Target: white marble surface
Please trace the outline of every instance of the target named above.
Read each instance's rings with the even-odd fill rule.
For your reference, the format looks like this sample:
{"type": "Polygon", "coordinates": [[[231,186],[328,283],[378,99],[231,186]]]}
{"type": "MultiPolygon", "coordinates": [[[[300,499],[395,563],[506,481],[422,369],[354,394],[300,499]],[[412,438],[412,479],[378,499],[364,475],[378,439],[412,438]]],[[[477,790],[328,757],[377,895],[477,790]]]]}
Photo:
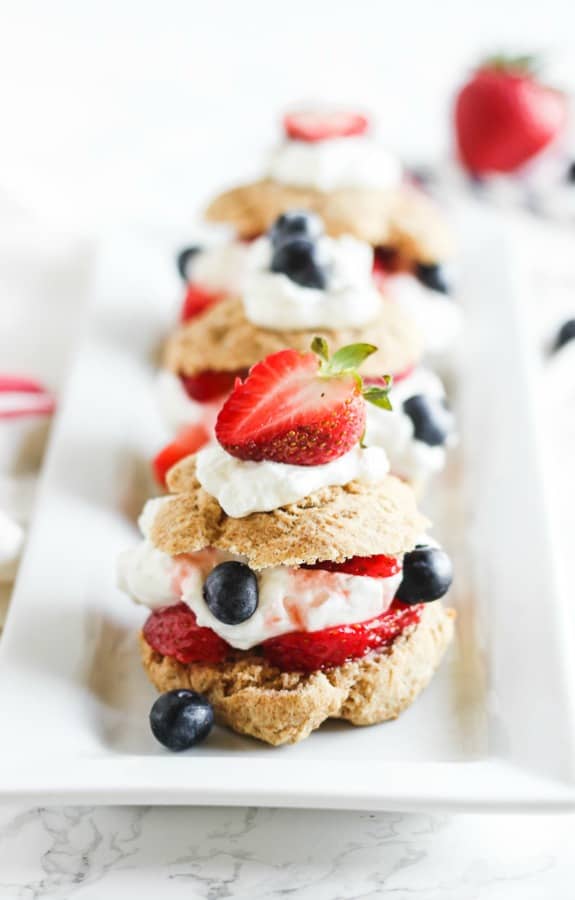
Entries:
{"type": "Polygon", "coordinates": [[[29,900],[39,898],[99,900],[131,897],[206,900],[296,897],[300,900],[356,900],[383,897],[405,900],[420,897],[429,900],[573,900],[575,871],[575,819],[568,817],[452,817],[259,809],[64,808],[27,810],[7,809],[0,810],[0,899],[29,900]]]}

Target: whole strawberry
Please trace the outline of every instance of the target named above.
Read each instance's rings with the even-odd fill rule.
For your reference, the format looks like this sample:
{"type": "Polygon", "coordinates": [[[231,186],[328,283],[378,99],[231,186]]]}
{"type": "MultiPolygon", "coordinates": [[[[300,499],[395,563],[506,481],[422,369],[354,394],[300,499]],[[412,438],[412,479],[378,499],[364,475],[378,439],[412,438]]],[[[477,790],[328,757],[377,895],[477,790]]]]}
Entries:
{"type": "Polygon", "coordinates": [[[260,461],[265,460],[303,466],[322,465],[340,457],[360,441],[365,428],[365,400],[391,410],[388,393],[392,378],[384,376],[381,386],[364,385],[356,367],[377,349],[371,344],[355,344],[340,349],[330,358],[325,340],[316,337],[312,345],[313,353],[303,353],[290,349],[282,350],[267,357],[253,366],[245,380],[238,379],[233,390],[220,411],[215,430],[217,440],[228,453],[243,460],[260,461]]]}
{"type": "Polygon", "coordinates": [[[499,56],[488,60],[478,68],[471,79],[460,91],[456,99],[454,115],[457,146],[460,159],[464,166],[474,174],[510,173],[526,163],[551,143],[563,131],[567,116],[567,102],[564,94],[541,83],[536,76],[532,57],[507,58],[499,56]]]}

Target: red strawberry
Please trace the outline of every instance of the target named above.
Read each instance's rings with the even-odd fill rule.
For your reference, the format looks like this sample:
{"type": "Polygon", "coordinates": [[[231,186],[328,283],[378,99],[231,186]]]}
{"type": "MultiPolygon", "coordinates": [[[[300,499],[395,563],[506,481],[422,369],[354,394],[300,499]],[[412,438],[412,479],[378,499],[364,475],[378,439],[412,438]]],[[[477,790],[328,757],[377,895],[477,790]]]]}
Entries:
{"type": "MultiPolygon", "coordinates": [[[[301,353],[290,348],[270,355],[253,367],[245,381],[239,381],[221,409],[216,424],[216,438],[228,453],[243,460],[267,460],[305,466],[322,465],[348,452],[359,440],[365,428],[365,406],[362,394],[363,384],[354,368],[376,349],[372,345],[360,344],[342,348],[329,360],[325,341],[317,337],[312,345],[322,360],[312,353],[301,353]]],[[[388,403],[386,389],[368,388],[374,402],[388,403]]]]}
{"type": "Polygon", "coordinates": [[[285,671],[312,671],[341,665],[351,659],[359,658],[371,651],[377,650],[392,642],[396,638],[409,626],[418,623],[423,605],[406,606],[395,600],[389,610],[377,617],[362,623],[344,625],[313,632],[296,632],[269,639],[261,645],[264,655],[271,664],[285,671]]]}
{"type": "Polygon", "coordinates": [[[205,663],[216,664],[224,660],[230,650],[230,646],[211,629],[198,626],[195,615],[185,603],[162,608],[151,613],[144,626],[143,633],[147,642],[154,650],[163,655],[172,657],[182,663],[205,663]]]}
{"type": "Polygon", "coordinates": [[[472,173],[511,172],[523,165],[552,142],[565,126],[567,114],[567,102],[564,94],[540,83],[533,74],[530,57],[515,59],[496,58],[488,61],[477,70],[471,79],[461,90],[456,100],[455,111],[456,138],[461,161],[472,173]]]}
{"type": "Polygon", "coordinates": [[[173,466],[183,458],[196,452],[209,441],[209,435],[206,429],[201,425],[193,424],[181,430],[174,441],[164,447],[153,459],[152,466],[156,480],[162,487],[166,488],[166,475],[173,466]]]}
{"type": "Polygon", "coordinates": [[[182,307],[180,321],[185,322],[196,317],[217,303],[224,295],[220,293],[208,291],[193,283],[189,283],[182,307]]]}
{"type": "Polygon", "coordinates": [[[284,118],[284,129],[288,138],[312,143],[334,138],[362,135],[367,131],[369,124],[367,117],[357,112],[344,110],[325,111],[302,110],[286,114],[284,118]]]}
{"type": "Polygon", "coordinates": [[[226,371],[206,370],[194,376],[180,376],[183,385],[188,395],[193,399],[199,402],[206,402],[223,396],[231,391],[238,377],[244,377],[247,373],[245,369],[237,371],[226,371]]]}
{"type": "Polygon", "coordinates": [[[309,566],[304,566],[304,568],[321,569],[333,572],[340,572],[362,576],[368,576],[374,578],[385,578],[396,574],[401,570],[402,566],[401,561],[396,558],[381,554],[367,557],[355,556],[348,559],[341,563],[337,563],[328,561],[321,561],[309,566]]]}

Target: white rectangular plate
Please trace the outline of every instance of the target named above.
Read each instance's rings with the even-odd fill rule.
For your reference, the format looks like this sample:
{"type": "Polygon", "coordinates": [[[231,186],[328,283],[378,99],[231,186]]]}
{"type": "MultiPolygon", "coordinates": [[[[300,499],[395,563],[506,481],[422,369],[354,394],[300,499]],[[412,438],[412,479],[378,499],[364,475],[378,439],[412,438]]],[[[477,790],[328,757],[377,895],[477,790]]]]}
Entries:
{"type": "Polygon", "coordinates": [[[427,692],[397,721],[361,730],[339,723],[329,724],[300,745],[274,749],[218,728],[203,747],[177,757],[161,750],[149,732],[146,717],[154,695],[138,663],[134,635],[145,614],[116,589],[114,563],[118,552],[138,539],[133,522],[141,504],[144,462],[163,439],[153,400],[152,350],[175,312],[164,299],[177,291],[166,249],[141,240],[104,253],[93,312],[73,370],[47,459],[37,513],[0,652],[0,719],[3,724],[0,775],[0,795],[43,802],[110,803],[246,804],[367,809],[575,809],[573,688],[570,635],[557,576],[532,406],[532,376],[525,344],[521,297],[504,237],[488,214],[463,223],[463,293],[469,329],[457,394],[461,427],[461,447],[432,504],[439,534],[456,559],[456,586],[452,599],[459,612],[456,644],[427,692]]]}

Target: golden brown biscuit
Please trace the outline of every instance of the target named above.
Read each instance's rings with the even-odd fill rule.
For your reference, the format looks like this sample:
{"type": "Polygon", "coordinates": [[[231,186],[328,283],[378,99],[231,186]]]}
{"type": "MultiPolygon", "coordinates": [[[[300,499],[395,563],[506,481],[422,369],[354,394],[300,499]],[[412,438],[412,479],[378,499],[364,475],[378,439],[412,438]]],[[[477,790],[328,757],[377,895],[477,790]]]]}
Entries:
{"type": "Polygon", "coordinates": [[[311,331],[271,331],[255,326],[246,318],[242,301],[238,298],[225,298],[202,314],[179,327],[166,344],[164,365],[173,372],[190,376],[206,370],[235,371],[248,368],[271,353],[288,348],[309,352],[314,335],[324,335],[332,352],[350,343],[363,342],[374,343],[379,349],[361,366],[364,375],[378,375],[400,373],[419,363],[423,352],[423,343],[416,327],[399,306],[390,301],[382,302],[380,314],[376,320],[365,327],[336,330],[318,329],[311,331]]]}
{"type": "Polygon", "coordinates": [[[254,513],[242,518],[227,517],[214,498],[202,489],[195,475],[195,459],[192,455],[174,466],[168,474],[169,490],[181,492],[165,501],[158,511],[151,529],[151,540],[156,547],[172,556],[195,552],[210,546],[246,557],[250,566],[257,570],[276,565],[294,566],[314,563],[319,560],[342,561],[355,555],[366,556],[381,554],[395,556],[411,550],[429,523],[418,511],[412,489],[391,475],[379,483],[352,482],[344,486],[326,487],[295,503],[267,512],[254,513]]]}
{"type": "Polygon", "coordinates": [[[350,234],[375,246],[394,247],[407,259],[427,264],[440,262],[453,253],[451,236],[439,210],[421,191],[405,183],[394,189],[378,190],[367,188],[340,189],[325,193],[314,189],[293,187],[266,178],[258,181],[231,189],[217,196],[208,207],[205,214],[209,221],[228,224],[234,227],[240,238],[251,238],[267,231],[278,216],[289,209],[310,209],[319,214],[324,221],[327,233],[335,237],[345,234],[350,234]]]}
{"type": "Polygon", "coordinates": [[[237,651],[237,660],[218,665],[183,664],[155,652],[141,636],[142,661],[148,676],[158,691],[186,688],[204,693],[213,705],[217,719],[239,733],[250,735],[275,746],[302,740],[329,718],[342,718],[355,725],[369,725],[395,718],[410,705],[430,681],[453,636],[454,611],[445,609],[438,601],[427,605],[418,624],[409,628],[384,651],[347,663],[340,667],[308,674],[283,673],[253,653],[237,651]]]}

